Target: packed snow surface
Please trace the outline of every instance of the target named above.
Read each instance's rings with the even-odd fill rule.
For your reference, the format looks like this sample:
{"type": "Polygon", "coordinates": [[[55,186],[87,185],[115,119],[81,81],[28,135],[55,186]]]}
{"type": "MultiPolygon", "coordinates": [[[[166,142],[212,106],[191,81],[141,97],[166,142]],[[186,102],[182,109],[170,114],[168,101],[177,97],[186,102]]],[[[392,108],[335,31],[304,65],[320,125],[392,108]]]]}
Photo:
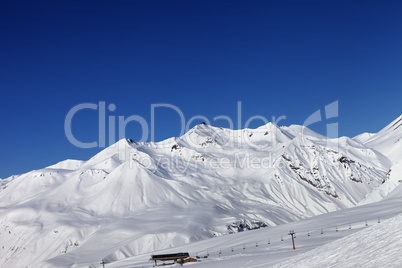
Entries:
{"type": "Polygon", "coordinates": [[[375,225],[335,241],[329,243],[310,251],[274,266],[275,267],[353,267],[400,267],[402,259],[402,230],[402,216],[398,216],[388,220],[380,225],[375,225]]]}

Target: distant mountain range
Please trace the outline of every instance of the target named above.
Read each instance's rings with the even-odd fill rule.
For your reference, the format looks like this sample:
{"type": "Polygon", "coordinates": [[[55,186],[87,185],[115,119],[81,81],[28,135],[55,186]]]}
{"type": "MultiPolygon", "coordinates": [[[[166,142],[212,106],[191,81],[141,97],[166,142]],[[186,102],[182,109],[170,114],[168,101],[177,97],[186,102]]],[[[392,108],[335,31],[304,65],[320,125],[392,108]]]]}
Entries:
{"type": "Polygon", "coordinates": [[[282,224],[312,216],[381,200],[394,190],[402,182],[402,115],[376,134],[364,133],[353,138],[343,137],[335,139],[329,139],[302,126],[279,127],[270,123],[255,129],[232,130],[199,124],[182,136],[159,142],[143,143],[124,139],[102,151],[87,161],[67,160],[46,168],[0,180],[0,267],[45,267],[56,261],[70,265],[106,259],[113,260],[239,231],[282,224]]]}

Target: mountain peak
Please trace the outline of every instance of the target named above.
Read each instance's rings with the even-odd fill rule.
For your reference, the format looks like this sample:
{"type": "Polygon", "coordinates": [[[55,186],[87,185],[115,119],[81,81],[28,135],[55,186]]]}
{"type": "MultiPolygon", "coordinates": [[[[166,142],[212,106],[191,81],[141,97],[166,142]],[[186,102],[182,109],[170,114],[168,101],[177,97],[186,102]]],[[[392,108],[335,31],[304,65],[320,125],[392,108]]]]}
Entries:
{"type": "Polygon", "coordinates": [[[379,132],[373,135],[371,138],[364,142],[365,145],[374,149],[380,152],[386,156],[392,161],[395,162],[402,159],[401,157],[402,147],[402,114],[379,132]]]}
{"type": "Polygon", "coordinates": [[[398,129],[402,129],[401,124],[402,126],[402,114],[401,114],[394,120],[378,132],[377,134],[389,133],[394,131],[398,129]]]}
{"type": "MultiPolygon", "coordinates": [[[[381,184],[390,166],[382,160],[383,155],[347,138],[332,140],[302,126],[279,127],[272,123],[253,129],[248,128],[235,130],[200,123],[179,137],[174,137],[158,142],[138,142],[127,139],[122,139],[85,162],[67,161],[57,164],[50,168],[38,170],[9,179],[0,186],[0,227],[8,231],[0,233],[0,239],[7,246],[24,248],[31,253],[25,260],[17,259],[16,250],[5,251],[0,259],[0,266],[4,267],[6,258],[18,262],[19,266],[32,265],[36,267],[45,261],[54,258],[63,258],[67,261],[83,260],[94,263],[106,256],[119,260],[120,256],[137,255],[227,233],[229,225],[234,222],[257,222],[271,226],[353,206],[381,184]],[[33,239],[22,239],[29,236],[33,239]]],[[[390,140],[387,149],[396,148],[395,154],[400,152],[400,147],[395,147],[395,140],[390,140]]],[[[398,119],[394,127],[400,124],[398,119]]]]}
{"type": "Polygon", "coordinates": [[[399,128],[402,124],[402,114],[387,126],[387,129],[391,130],[395,130],[399,128]]]}

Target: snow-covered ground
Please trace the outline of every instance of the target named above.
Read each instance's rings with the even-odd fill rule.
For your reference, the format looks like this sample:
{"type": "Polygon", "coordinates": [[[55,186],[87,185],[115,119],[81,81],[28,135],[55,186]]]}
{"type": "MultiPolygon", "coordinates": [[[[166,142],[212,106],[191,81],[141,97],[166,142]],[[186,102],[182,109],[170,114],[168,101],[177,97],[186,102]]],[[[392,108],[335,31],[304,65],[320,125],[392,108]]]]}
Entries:
{"type": "Polygon", "coordinates": [[[153,263],[149,259],[151,254],[183,252],[189,252],[192,257],[198,256],[203,257],[209,254],[209,258],[200,258],[198,263],[185,264],[185,266],[198,267],[331,267],[378,267],[384,265],[388,267],[399,267],[402,260],[402,215],[402,187],[398,187],[394,195],[379,202],[367,205],[325,214],[307,219],[283,225],[233,234],[197,242],[184,246],[137,256],[120,261],[109,263],[107,267],[152,267],[153,263]],[[291,229],[296,232],[295,242],[296,250],[292,249],[291,238],[288,234],[291,229]]]}
{"type": "Polygon", "coordinates": [[[274,267],[400,267],[402,259],[402,224],[402,216],[397,216],[384,222],[380,225],[375,225],[345,237],[326,244],[315,249],[290,259],[290,260],[282,262],[274,267]]]}
{"type": "Polygon", "coordinates": [[[390,218],[401,211],[400,187],[401,177],[399,142],[398,137],[402,137],[401,116],[377,134],[365,135],[352,139],[345,137],[330,140],[302,126],[278,127],[272,124],[255,129],[231,130],[200,124],[181,137],[154,143],[140,143],[129,140],[122,140],[87,161],[68,160],[43,169],[2,180],[0,192],[0,267],[97,267],[102,259],[108,261],[110,267],[131,267],[135,265],[150,265],[149,256],[152,252],[188,251],[193,255],[211,255],[200,262],[186,265],[217,267],[263,267],[275,265],[292,257],[335,241],[366,227],[365,220],[370,225],[377,224],[378,219],[390,218]],[[236,230],[236,222],[242,221],[253,227],[261,223],[268,224],[268,228],[225,235],[236,230]],[[289,230],[296,231],[296,251],[291,250],[289,230]]]}

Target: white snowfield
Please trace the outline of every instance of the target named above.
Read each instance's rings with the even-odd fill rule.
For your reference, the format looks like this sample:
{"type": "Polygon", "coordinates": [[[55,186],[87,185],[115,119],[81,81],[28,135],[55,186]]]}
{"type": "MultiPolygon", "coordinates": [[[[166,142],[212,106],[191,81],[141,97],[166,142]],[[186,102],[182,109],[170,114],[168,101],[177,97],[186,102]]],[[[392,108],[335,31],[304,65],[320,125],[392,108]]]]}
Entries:
{"type": "Polygon", "coordinates": [[[346,137],[328,139],[302,126],[278,127],[270,123],[257,129],[231,130],[199,124],[181,137],[158,142],[142,143],[123,139],[86,161],[67,160],[49,167],[1,180],[0,199],[0,267],[100,267],[100,260],[106,260],[108,267],[131,267],[135,265],[153,265],[148,260],[151,252],[166,252],[187,251],[193,254],[211,252],[210,257],[189,265],[215,267],[265,267],[274,265],[292,256],[314,249],[320,250],[326,243],[337,243],[337,239],[352,234],[365,226],[365,221],[377,222],[377,218],[389,218],[402,211],[400,195],[402,148],[399,140],[402,136],[402,115],[377,134],[361,135],[352,139],[346,137]],[[293,229],[299,234],[295,241],[300,244],[296,251],[291,250],[287,233],[293,229]],[[264,224],[269,228],[225,235],[240,230],[243,225],[253,228],[264,224]],[[226,248],[220,259],[217,253],[226,248]],[[320,234],[322,228],[331,231],[320,234]],[[350,230],[349,223],[355,225],[350,230]]]}
{"type": "Polygon", "coordinates": [[[273,267],[401,267],[402,255],[402,232],[400,231],[402,227],[402,217],[398,216],[387,221],[380,225],[376,225],[345,237],[331,242],[279,264],[273,267]]]}
{"type": "MultiPolygon", "coordinates": [[[[185,264],[185,266],[198,267],[311,267],[379,267],[383,265],[387,267],[399,267],[402,260],[402,233],[400,228],[402,224],[401,208],[402,196],[402,185],[395,190],[395,195],[386,198],[380,202],[329,213],[294,222],[273,227],[233,234],[206,240],[188,245],[154,253],[189,252],[192,257],[201,256],[198,263],[185,264]],[[291,229],[296,232],[295,242],[296,250],[293,250],[291,239],[288,234],[291,229]],[[208,254],[208,258],[202,258],[208,254]]],[[[152,267],[152,262],[149,261],[150,254],[145,254],[108,264],[108,267],[120,268],[137,267],[152,267]]]]}

